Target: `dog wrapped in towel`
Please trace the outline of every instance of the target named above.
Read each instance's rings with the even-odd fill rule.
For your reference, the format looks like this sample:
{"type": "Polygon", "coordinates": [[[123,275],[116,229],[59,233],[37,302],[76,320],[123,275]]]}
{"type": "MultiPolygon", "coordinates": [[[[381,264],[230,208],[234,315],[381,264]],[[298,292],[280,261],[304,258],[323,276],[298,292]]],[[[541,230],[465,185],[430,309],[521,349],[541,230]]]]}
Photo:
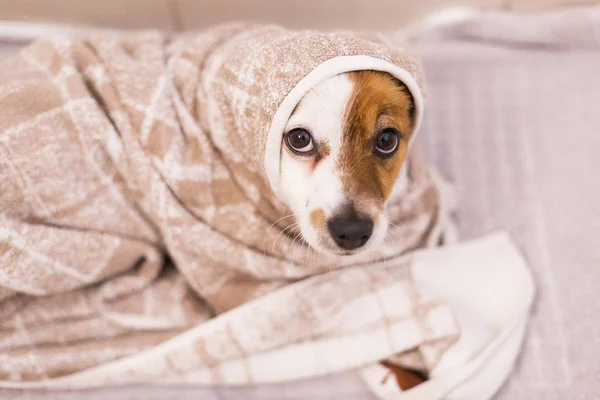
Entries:
{"type": "Polygon", "coordinates": [[[503,232],[468,243],[454,245],[445,186],[427,166],[414,139],[423,112],[422,79],[418,63],[403,50],[393,47],[384,36],[371,33],[291,31],[275,26],[232,24],[171,38],[152,32],[102,36],[75,40],[61,38],[37,41],[0,66],[0,385],[4,387],[75,388],[136,383],[189,383],[207,385],[267,384],[356,369],[380,399],[483,399],[491,397],[506,377],[520,347],[534,285],[520,255],[503,232]],[[318,252],[300,238],[281,190],[282,135],[286,123],[304,94],[324,79],[349,71],[382,71],[404,83],[414,101],[415,123],[397,186],[386,205],[387,237],[378,247],[349,256],[318,252]],[[392,382],[381,383],[389,370],[382,365],[410,368],[429,376],[429,380],[405,392],[392,382]]]}

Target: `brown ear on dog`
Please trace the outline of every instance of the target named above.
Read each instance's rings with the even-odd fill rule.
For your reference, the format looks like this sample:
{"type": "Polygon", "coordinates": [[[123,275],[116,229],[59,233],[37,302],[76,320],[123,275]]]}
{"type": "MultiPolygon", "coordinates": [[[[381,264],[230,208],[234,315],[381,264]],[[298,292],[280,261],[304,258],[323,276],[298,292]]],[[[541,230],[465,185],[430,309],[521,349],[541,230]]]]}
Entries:
{"type": "Polygon", "coordinates": [[[395,375],[394,376],[399,387],[404,391],[408,390],[417,386],[427,380],[427,378],[418,372],[399,367],[391,363],[382,360],[381,364],[385,367],[390,370],[390,374],[383,378],[382,384],[384,384],[391,375],[395,375]]]}
{"type": "Polygon", "coordinates": [[[414,126],[414,122],[416,110],[414,99],[414,97],[404,82],[394,77],[392,77],[396,85],[402,89],[410,98],[410,101],[409,114],[413,124],[414,126]]]}

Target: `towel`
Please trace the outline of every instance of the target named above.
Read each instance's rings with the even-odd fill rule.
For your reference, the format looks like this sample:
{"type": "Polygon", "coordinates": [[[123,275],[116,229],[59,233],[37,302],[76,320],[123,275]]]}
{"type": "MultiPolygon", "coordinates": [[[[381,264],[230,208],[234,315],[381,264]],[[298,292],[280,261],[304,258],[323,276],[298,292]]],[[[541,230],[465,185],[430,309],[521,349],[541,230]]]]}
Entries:
{"type": "MultiPolygon", "coordinates": [[[[438,281],[438,273],[423,273],[418,254],[433,252],[438,268],[458,266],[457,278],[495,256],[502,270],[516,271],[506,283],[523,282],[523,297],[502,300],[509,316],[501,327],[522,321],[530,303],[530,281],[517,251],[500,236],[491,239],[484,257],[472,257],[476,250],[442,253],[434,247],[453,240],[447,188],[425,162],[415,141],[401,175],[407,181],[391,197],[387,211],[393,224],[382,247],[352,257],[318,254],[301,240],[279,190],[279,159],[283,125],[304,93],[324,78],[348,71],[370,69],[388,72],[405,83],[416,102],[417,127],[423,112],[422,77],[417,61],[382,35],[372,33],[292,31],[276,26],[230,24],[172,38],[154,32],[111,34],[76,40],[57,38],[36,42],[0,66],[0,311],[0,386],[81,387],[145,382],[223,384],[263,383],[305,378],[371,365],[383,359],[424,371],[434,377],[465,368],[483,348],[493,349],[494,336],[465,336],[470,322],[460,310],[466,299],[477,305],[485,275],[467,285],[470,290],[444,290],[424,282],[438,281]]],[[[508,372],[493,375],[498,385],[508,372]]]]}

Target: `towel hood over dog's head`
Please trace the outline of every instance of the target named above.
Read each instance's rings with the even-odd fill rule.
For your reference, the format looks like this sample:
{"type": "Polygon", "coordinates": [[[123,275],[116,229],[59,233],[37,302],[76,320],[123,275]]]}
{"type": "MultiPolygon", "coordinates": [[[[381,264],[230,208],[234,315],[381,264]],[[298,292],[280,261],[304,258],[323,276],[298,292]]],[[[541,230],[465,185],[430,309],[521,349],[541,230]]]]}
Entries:
{"type": "Polygon", "coordinates": [[[318,83],[329,77],[349,71],[372,70],[386,72],[403,82],[410,91],[415,103],[415,133],[418,129],[423,112],[422,75],[419,63],[409,54],[390,43],[386,36],[368,32],[362,33],[346,32],[326,33],[314,31],[290,31],[277,26],[262,26],[251,29],[231,26],[232,30],[241,29],[229,42],[212,53],[203,74],[206,92],[214,101],[213,106],[219,107],[225,120],[212,120],[211,130],[214,140],[224,157],[233,163],[243,162],[249,169],[264,172],[272,190],[276,195],[280,196],[280,150],[283,130],[290,115],[305,93],[318,83]],[[243,145],[243,150],[231,151],[243,145]]]}

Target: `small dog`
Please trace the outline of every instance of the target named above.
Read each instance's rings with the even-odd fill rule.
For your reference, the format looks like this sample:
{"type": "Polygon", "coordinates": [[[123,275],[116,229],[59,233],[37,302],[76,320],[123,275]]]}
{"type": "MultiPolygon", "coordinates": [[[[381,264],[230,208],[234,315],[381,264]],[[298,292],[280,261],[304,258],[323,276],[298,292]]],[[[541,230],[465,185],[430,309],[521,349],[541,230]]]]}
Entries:
{"type": "Polygon", "coordinates": [[[389,223],[386,215],[385,206],[392,193],[407,155],[409,139],[415,124],[415,105],[408,87],[388,73],[366,70],[344,73],[327,79],[310,90],[296,107],[285,128],[281,161],[281,179],[283,192],[289,207],[296,216],[303,238],[312,248],[328,253],[350,255],[376,247],[384,240],[389,223]]]}

